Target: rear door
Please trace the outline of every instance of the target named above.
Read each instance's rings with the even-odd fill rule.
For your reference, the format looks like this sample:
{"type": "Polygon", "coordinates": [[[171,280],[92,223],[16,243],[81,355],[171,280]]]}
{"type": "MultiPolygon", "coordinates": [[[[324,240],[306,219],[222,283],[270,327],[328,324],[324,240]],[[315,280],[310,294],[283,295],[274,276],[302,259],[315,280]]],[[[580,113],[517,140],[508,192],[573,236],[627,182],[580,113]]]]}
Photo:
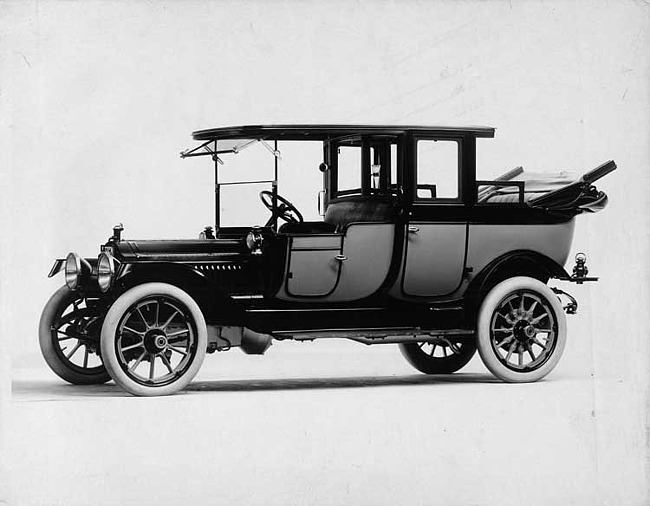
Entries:
{"type": "Polygon", "coordinates": [[[414,141],[413,206],[406,225],[403,270],[401,285],[402,294],[406,296],[425,297],[445,296],[460,287],[464,275],[467,234],[467,221],[462,202],[461,158],[463,139],[450,137],[416,137],[414,141]]]}

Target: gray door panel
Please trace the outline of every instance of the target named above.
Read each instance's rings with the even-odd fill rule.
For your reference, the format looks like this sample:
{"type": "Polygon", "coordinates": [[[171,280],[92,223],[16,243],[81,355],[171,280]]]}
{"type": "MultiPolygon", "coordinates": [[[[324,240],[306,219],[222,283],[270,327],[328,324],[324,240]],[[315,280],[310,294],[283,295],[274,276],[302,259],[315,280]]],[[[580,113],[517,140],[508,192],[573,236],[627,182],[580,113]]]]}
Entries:
{"type": "Polygon", "coordinates": [[[308,235],[292,237],[286,272],[286,282],[276,296],[281,299],[326,302],[344,302],[362,299],[375,293],[385,280],[391,265],[395,231],[395,225],[391,223],[353,223],[348,226],[344,235],[308,235]]]}
{"type": "Polygon", "coordinates": [[[406,255],[402,287],[404,294],[412,296],[439,296],[448,294],[456,290],[461,283],[465,265],[465,255],[467,227],[465,223],[443,223],[435,224],[414,222],[410,224],[406,239],[406,255]]]}
{"type": "Polygon", "coordinates": [[[386,223],[358,223],[349,225],[344,239],[343,254],[346,259],[342,261],[341,270],[341,276],[337,289],[325,300],[339,302],[355,300],[370,296],[380,288],[388,273],[392,257],[395,225],[386,223]]]}
{"type": "Polygon", "coordinates": [[[342,236],[337,235],[292,236],[287,271],[286,290],[289,296],[304,297],[324,297],[334,290],[338,282],[340,267],[340,263],[335,257],[340,253],[342,236]]]}

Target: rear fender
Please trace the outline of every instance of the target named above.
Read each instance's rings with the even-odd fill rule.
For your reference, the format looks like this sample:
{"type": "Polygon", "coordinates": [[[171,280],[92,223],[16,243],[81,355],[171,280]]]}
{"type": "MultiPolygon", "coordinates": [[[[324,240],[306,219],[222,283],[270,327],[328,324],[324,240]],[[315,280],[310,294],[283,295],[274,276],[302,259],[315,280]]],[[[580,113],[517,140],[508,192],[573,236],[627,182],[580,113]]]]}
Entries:
{"type": "Polygon", "coordinates": [[[546,284],[550,278],[569,280],[570,276],[563,267],[550,257],[534,251],[521,250],[508,253],[496,259],[486,266],[472,281],[466,292],[466,309],[473,318],[475,316],[483,299],[492,288],[505,279],[517,276],[529,276],[546,284]]]}

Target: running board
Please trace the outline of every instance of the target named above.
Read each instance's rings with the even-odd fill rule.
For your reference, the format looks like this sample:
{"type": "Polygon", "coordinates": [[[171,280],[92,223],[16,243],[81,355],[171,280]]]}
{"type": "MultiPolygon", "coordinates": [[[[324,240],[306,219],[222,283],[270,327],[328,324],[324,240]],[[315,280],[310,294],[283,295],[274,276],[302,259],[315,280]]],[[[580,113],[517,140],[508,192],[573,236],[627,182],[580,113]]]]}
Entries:
{"type": "Polygon", "coordinates": [[[380,329],[322,329],[310,331],[285,331],[272,333],[273,338],[280,340],[312,341],[316,339],[335,338],[348,339],[369,345],[374,344],[387,344],[417,342],[426,342],[440,344],[442,340],[452,338],[459,341],[464,340],[473,340],[475,333],[472,329],[453,329],[431,330],[408,328],[382,328],[380,329]]]}

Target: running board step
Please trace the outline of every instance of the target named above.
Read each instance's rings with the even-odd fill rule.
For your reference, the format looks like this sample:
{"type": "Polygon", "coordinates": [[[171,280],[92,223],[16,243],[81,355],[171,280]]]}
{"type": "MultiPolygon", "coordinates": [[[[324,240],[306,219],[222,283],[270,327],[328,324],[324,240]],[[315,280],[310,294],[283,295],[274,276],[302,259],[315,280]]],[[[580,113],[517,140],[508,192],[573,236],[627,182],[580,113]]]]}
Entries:
{"type": "Polygon", "coordinates": [[[443,345],[442,340],[452,338],[456,340],[472,340],[475,334],[473,330],[465,329],[445,329],[429,330],[409,328],[382,328],[380,329],[322,329],[310,331],[285,331],[272,333],[273,338],[280,340],[289,339],[299,341],[312,341],[316,339],[335,338],[340,338],[352,340],[365,344],[384,344],[414,342],[426,342],[443,345]]]}

